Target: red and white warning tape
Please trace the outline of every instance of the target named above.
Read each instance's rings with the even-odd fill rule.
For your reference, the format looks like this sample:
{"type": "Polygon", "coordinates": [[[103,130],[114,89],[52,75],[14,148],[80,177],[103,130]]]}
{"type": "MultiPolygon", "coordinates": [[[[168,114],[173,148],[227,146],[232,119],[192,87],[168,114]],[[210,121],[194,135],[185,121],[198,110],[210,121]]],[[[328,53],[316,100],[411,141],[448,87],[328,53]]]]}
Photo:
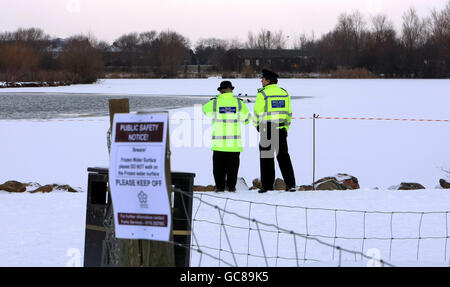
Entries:
{"type": "MultiPolygon", "coordinates": [[[[315,119],[336,120],[359,120],[380,121],[402,121],[423,122],[450,122],[450,120],[442,120],[424,119],[420,119],[400,118],[383,118],[363,117],[318,117],[315,119]]],[[[291,119],[309,120],[313,119],[313,117],[294,117],[291,119]]]]}

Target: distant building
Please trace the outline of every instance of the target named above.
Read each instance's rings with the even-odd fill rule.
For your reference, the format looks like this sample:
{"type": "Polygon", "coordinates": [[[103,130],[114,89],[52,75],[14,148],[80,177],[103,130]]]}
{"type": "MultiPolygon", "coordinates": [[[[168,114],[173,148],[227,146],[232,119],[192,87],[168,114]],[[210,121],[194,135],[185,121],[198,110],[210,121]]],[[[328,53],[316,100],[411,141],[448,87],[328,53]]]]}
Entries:
{"type": "Polygon", "coordinates": [[[67,39],[57,38],[49,41],[49,44],[47,48],[46,49],[47,52],[51,53],[52,57],[55,58],[59,57],[68,41],[67,39]]]}
{"type": "Polygon", "coordinates": [[[245,68],[245,71],[259,71],[263,68],[269,68],[277,71],[290,72],[305,72],[306,67],[308,67],[311,60],[308,56],[304,55],[302,51],[289,49],[230,49],[225,55],[223,59],[223,65],[225,70],[234,71],[241,73],[245,68]]]}

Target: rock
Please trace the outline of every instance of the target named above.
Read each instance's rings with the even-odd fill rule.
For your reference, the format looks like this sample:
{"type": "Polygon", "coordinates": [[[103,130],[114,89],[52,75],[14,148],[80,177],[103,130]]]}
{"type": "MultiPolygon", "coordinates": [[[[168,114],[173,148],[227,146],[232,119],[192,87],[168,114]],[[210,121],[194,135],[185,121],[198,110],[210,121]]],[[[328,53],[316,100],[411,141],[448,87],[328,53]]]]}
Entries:
{"type": "Polygon", "coordinates": [[[207,185],[209,186],[195,186],[193,187],[193,191],[204,192],[208,192],[215,191],[215,186],[211,185],[207,185]]]}
{"type": "Polygon", "coordinates": [[[422,185],[418,183],[408,183],[402,182],[398,188],[396,189],[399,190],[417,190],[424,189],[426,188],[422,185]]]}
{"type": "Polygon", "coordinates": [[[333,180],[337,181],[336,177],[327,177],[323,178],[319,180],[314,183],[315,184],[321,183],[329,180],[333,180]]]}
{"type": "Polygon", "coordinates": [[[36,189],[37,190],[30,191],[30,193],[36,193],[40,192],[45,193],[49,193],[53,191],[53,186],[51,185],[44,185],[46,186],[42,186],[36,189]]]}
{"type": "Polygon", "coordinates": [[[15,181],[9,181],[0,186],[0,190],[4,190],[8,192],[12,192],[21,193],[26,192],[28,188],[30,193],[36,193],[40,192],[45,193],[49,193],[55,190],[65,190],[72,193],[77,193],[78,191],[68,185],[59,185],[55,184],[51,185],[46,185],[42,186],[38,183],[22,183],[15,181]]]}
{"type": "Polygon", "coordinates": [[[72,186],[66,185],[58,185],[54,188],[58,190],[66,190],[71,193],[75,193],[79,192],[71,187],[72,186]]]}
{"type": "Polygon", "coordinates": [[[78,191],[74,189],[69,185],[60,185],[55,188],[57,189],[67,190],[67,192],[75,193],[78,192],[78,191]]]}
{"type": "MultiPolygon", "coordinates": [[[[351,190],[360,189],[359,183],[357,178],[353,176],[346,174],[339,173],[334,177],[326,177],[319,180],[314,183],[315,189],[318,190],[351,190]]],[[[308,191],[307,186],[304,186],[304,189],[308,191]]]]}
{"type": "Polygon", "coordinates": [[[311,185],[302,185],[301,187],[300,185],[299,191],[311,191],[313,190],[313,186],[311,185]]]}
{"type": "Polygon", "coordinates": [[[22,193],[26,191],[26,186],[28,185],[15,181],[8,181],[1,185],[0,186],[0,190],[3,190],[8,192],[17,193],[22,193]]]}
{"type": "Polygon", "coordinates": [[[441,186],[441,187],[445,189],[450,189],[450,182],[445,181],[447,180],[442,179],[441,178],[439,182],[441,186]]]}
{"type": "Polygon", "coordinates": [[[275,181],[274,188],[274,190],[280,191],[284,191],[286,190],[286,186],[285,182],[281,179],[277,178],[275,181]]]}
{"type": "Polygon", "coordinates": [[[252,184],[253,184],[251,188],[250,189],[250,190],[254,190],[256,189],[261,190],[262,188],[262,184],[259,178],[257,178],[253,180],[252,184]]]}
{"type": "Polygon", "coordinates": [[[348,189],[353,190],[360,189],[360,186],[357,178],[353,176],[346,174],[337,174],[336,177],[337,181],[338,181],[346,186],[348,189]]]}
{"type": "Polygon", "coordinates": [[[315,190],[347,190],[348,188],[343,184],[332,178],[318,183],[317,182],[315,190]]]}

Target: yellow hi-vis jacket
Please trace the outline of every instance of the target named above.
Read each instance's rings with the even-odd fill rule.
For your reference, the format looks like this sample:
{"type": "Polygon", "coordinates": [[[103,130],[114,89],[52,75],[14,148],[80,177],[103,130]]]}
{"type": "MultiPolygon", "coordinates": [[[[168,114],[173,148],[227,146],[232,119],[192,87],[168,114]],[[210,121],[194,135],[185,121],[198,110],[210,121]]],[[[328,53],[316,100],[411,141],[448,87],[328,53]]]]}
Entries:
{"type": "Polygon", "coordinates": [[[279,87],[275,84],[270,84],[263,88],[258,90],[256,102],[254,107],[254,111],[253,124],[257,127],[263,122],[271,122],[275,123],[279,125],[279,129],[283,129],[289,130],[292,118],[292,114],[291,99],[287,91],[279,87]]]}
{"type": "Polygon", "coordinates": [[[232,93],[226,93],[218,95],[203,106],[203,112],[209,117],[213,119],[212,146],[212,151],[233,152],[243,152],[241,134],[241,123],[248,124],[250,120],[249,117],[249,111],[242,99],[235,98],[232,93]]]}

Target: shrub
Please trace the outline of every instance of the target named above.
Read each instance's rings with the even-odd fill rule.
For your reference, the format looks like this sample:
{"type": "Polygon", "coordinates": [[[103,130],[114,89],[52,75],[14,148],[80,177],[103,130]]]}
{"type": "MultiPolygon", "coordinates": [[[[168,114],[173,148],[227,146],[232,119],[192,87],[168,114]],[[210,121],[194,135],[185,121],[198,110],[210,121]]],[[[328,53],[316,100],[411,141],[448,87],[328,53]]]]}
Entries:
{"type": "Polygon", "coordinates": [[[96,82],[97,80],[102,74],[104,70],[104,65],[101,52],[94,48],[89,41],[89,39],[82,36],[70,38],[60,57],[61,68],[66,71],[69,78],[72,83],[80,83],[87,84],[96,82]]]}
{"type": "Polygon", "coordinates": [[[0,70],[5,72],[6,77],[6,81],[13,83],[21,80],[24,76],[28,76],[33,71],[34,71],[39,64],[39,57],[32,48],[24,44],[18,43],[14,43],[10,44],[5,44],[0,47],[0,70]]]}
{"type": "Polygon", "coordinates": [[[365,78],[363,79],[372,78],[377,78],[375,74],[365,68],[341,68],[341,67],[334,71],[330,71],[331,77],[332,78],[365,78]]]}

